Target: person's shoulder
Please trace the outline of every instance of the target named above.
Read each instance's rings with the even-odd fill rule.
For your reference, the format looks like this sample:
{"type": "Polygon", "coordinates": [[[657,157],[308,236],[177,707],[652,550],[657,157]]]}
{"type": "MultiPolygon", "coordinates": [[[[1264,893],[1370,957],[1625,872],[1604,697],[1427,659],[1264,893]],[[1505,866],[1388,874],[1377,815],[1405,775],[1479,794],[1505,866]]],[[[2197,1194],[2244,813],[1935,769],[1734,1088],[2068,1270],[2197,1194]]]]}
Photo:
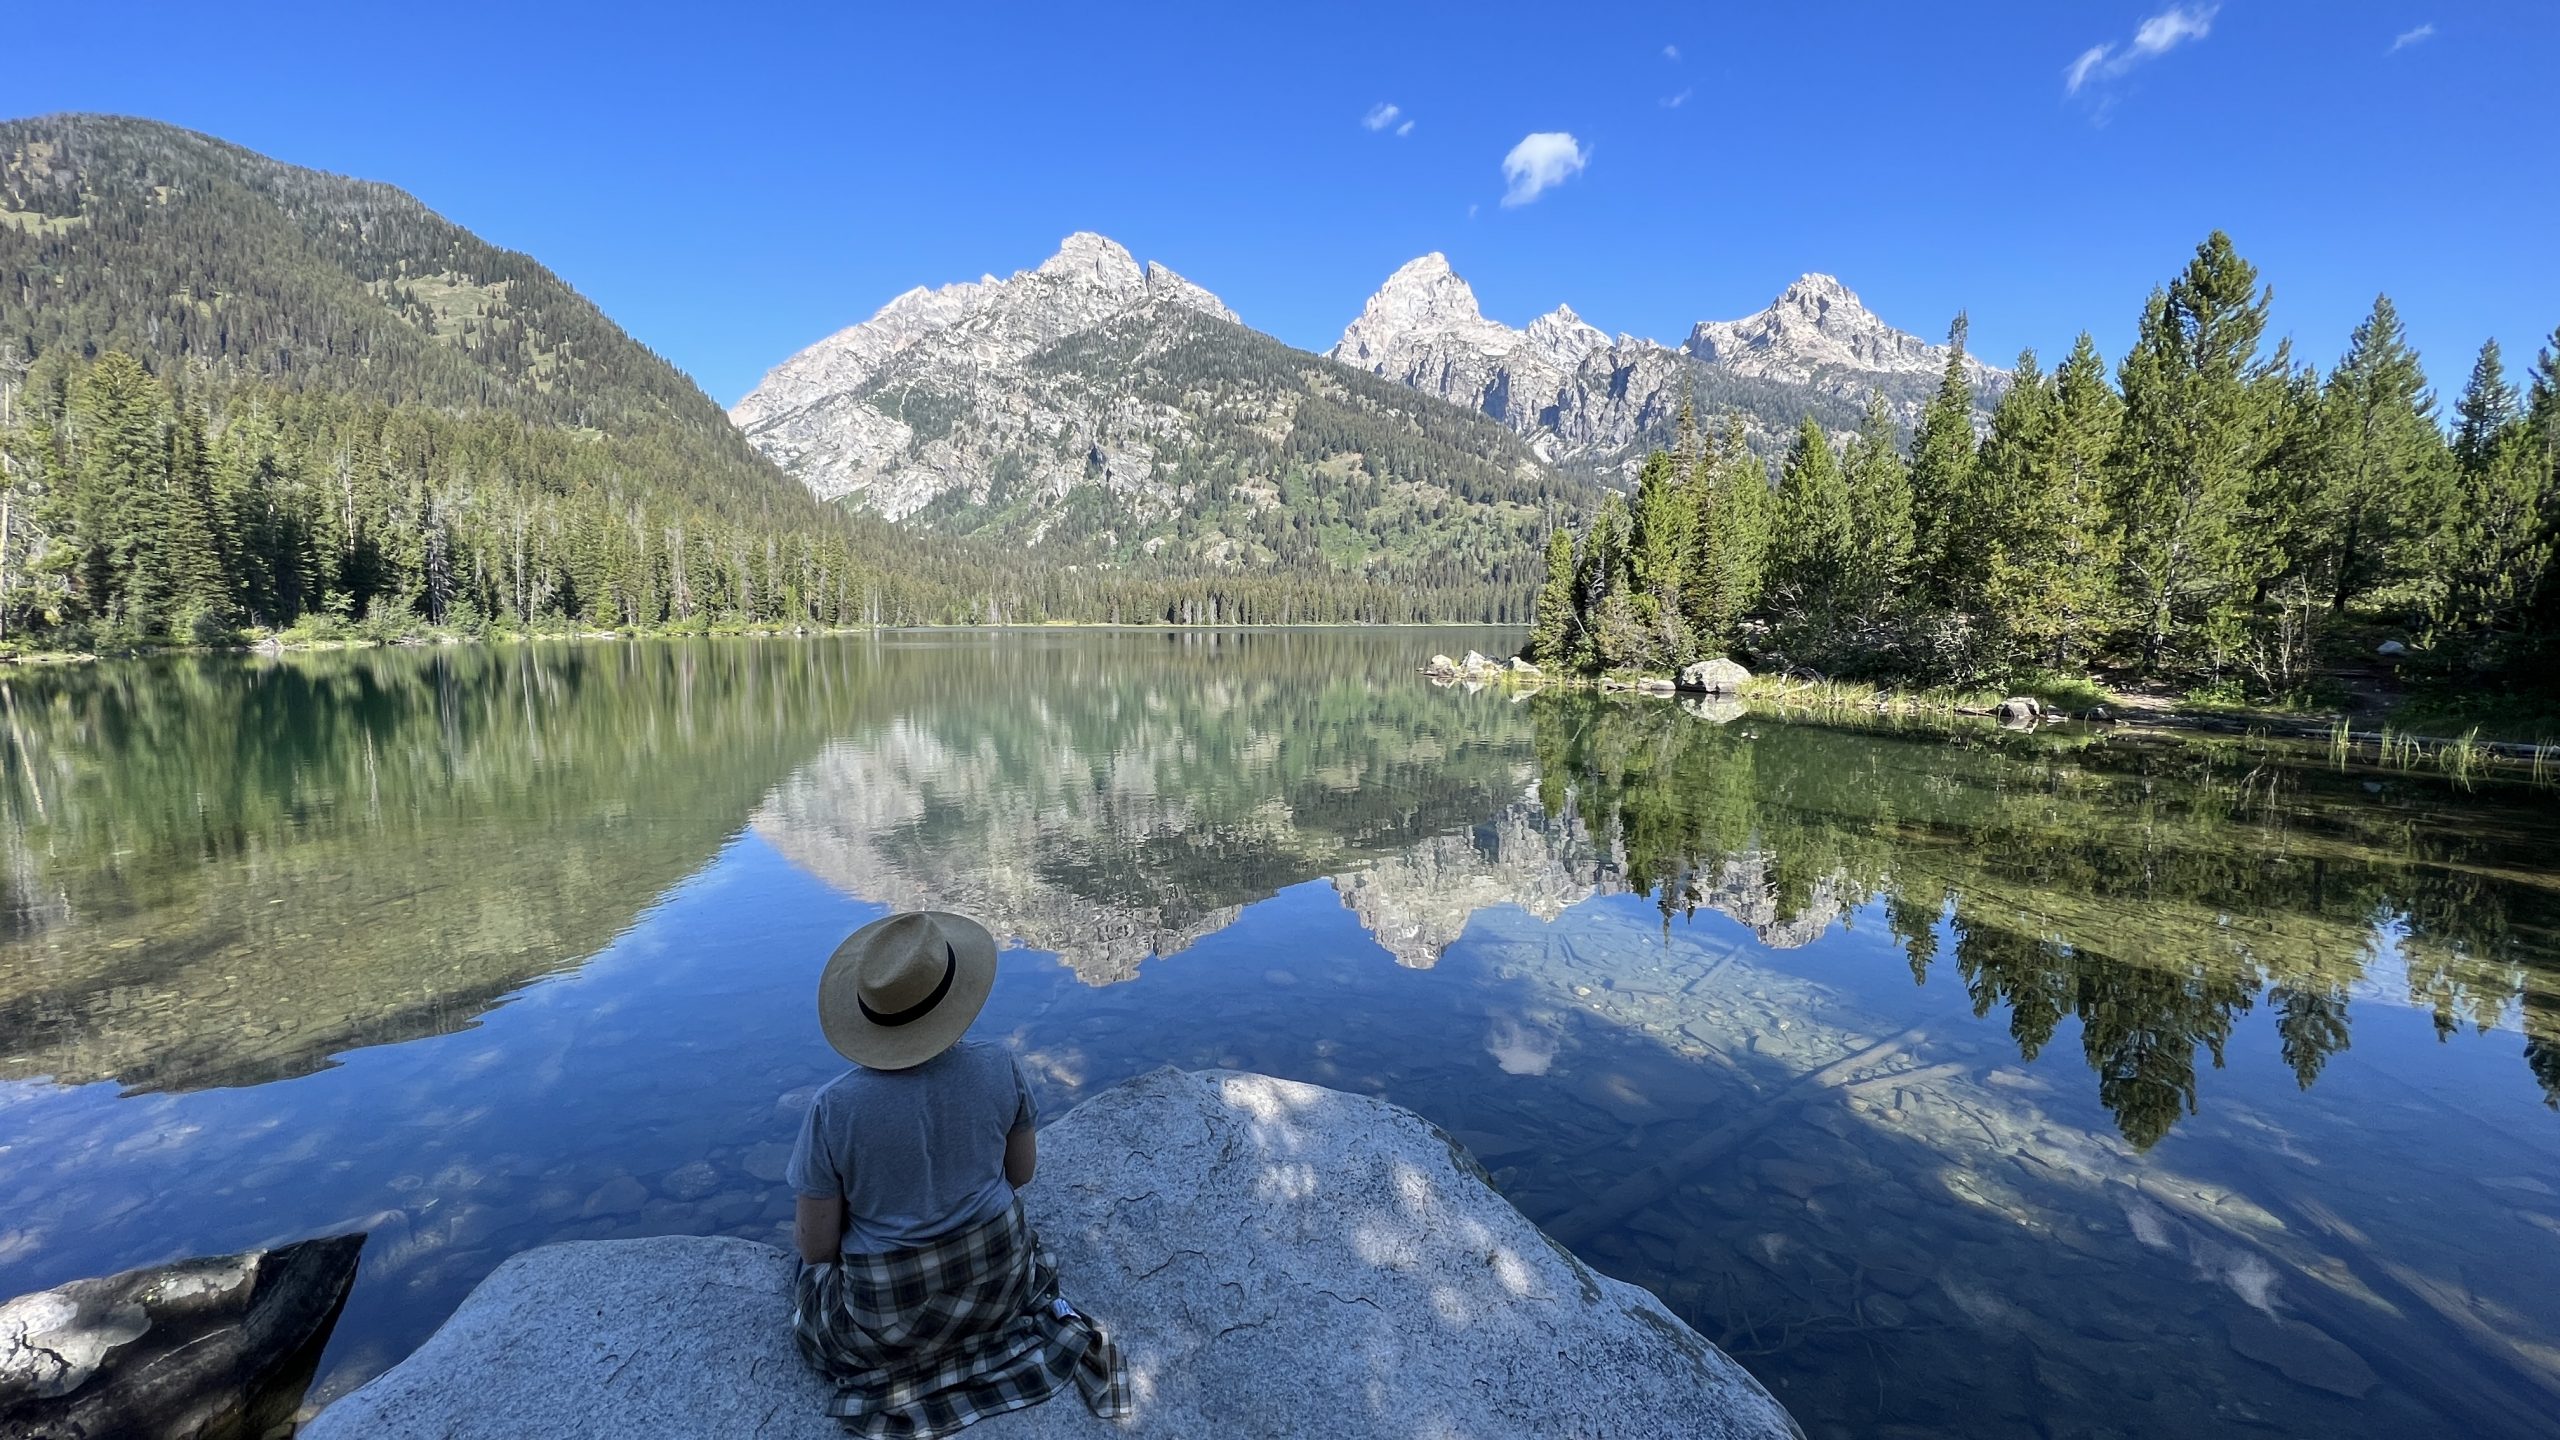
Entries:
{"type": "Polygon", "coordinates": [[[952,1047],[952,1057],[973,1074],[999,1078],[1010,1077],[1019,1062],[1011,1047],[992,1041],[965,1036],[952,1047]]]}
{"type": "Polygon", "coordinates": [[[812,1107],[823,1113],[837,1109],[857,1099],[874,1077],[873,1073],[854,1065],[818,1088],[811,1100],[812,1107]]]}

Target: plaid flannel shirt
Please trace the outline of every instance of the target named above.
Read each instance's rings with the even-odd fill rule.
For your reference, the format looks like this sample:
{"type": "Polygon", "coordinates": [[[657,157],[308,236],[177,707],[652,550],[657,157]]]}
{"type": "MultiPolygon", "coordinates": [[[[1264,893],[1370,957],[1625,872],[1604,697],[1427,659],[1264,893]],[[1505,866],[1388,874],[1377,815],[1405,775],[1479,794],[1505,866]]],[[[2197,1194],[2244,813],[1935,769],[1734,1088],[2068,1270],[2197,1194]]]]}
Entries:
{"type": "Polygon", "coordinates": [[[794,1331],[805,1358],[839,1390],[828,1411],[865,1440],[941,1440],[982,1417],[1038,1404],[1072,1379],[1095,1415],[1116,1420],[1130,1411],[1127,1369],[1116,1348],[1091,1320],[1074,1312],[1058,1315],[1056,1269],[1029,1226],[1018,1198],[1006,1213],[914,1250],[803,1266],[797,1279],[794,1331]]]}

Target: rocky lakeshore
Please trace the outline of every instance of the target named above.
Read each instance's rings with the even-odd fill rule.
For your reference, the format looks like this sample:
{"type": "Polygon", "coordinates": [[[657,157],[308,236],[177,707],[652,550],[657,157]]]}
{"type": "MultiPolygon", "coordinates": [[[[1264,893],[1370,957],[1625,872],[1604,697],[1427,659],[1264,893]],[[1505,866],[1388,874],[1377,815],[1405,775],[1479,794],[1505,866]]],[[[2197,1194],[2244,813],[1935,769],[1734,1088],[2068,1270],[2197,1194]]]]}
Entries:
{"type": "MultiPolygon", "coordinates": [[[[1042,1175],[1024,1197],[1073,1301],[1110,1328],[1129,1359],[1138,1411],[1122,1428],[1140,1436],[1428,1435],[1790,1437],[1800,1433],[1782,1406],[1741,1368],[1644,1290],[1594,1273],[1499,1197],[1467,1150],[1423,1118],[1381,1101],[1253,1074],[1163,1068],[1096,1096],[1044,1130],[1042,1175]]],[[[376,1437],[583,1436],[841,1435],[788,1333],[792,1259],[777,1248],[731,1238],[666,1237],[544,1246],[503,1264],[416,1355],[322,1413],[304,1432],[312,1440],[376,1437]]],[[[970,1433],[994,1438],[1101,1432],[1072,1398],[982,1421],[970,1433]]]]}

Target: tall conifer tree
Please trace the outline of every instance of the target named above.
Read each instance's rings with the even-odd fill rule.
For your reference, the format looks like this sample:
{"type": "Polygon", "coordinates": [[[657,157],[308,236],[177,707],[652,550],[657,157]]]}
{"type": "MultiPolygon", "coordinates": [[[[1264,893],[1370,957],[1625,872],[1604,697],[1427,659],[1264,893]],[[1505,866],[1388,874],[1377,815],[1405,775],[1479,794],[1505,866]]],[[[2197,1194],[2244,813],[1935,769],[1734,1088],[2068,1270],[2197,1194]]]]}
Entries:
{"type": "Polygon", "coordinates": [[[2345,358],[2331,375],[2321,397],[2323,493],[2320,497],[2330,608],[2339,611],[2404,569],[2414,568],[2432,523],[2442,512],[2441,483],[2444,441],[2417,354],[2406,345],[2404,330],[2388,297],[2383,295],[2353,333],[2345,358]]]}
{"type": "Polygon", "coordinates": [[[1968,320],[1959,312],[1949,331],[1948,355],[1939,386],[1926,405],[1913,442],[1909,472],[1910,507],[1914,542],[1910,577],[1917,597],[1923,605],[1961,605],[1982,579],[1986,523],[1981,497],[1972,490],[1975,449],[1972,391],[1965,370],[1968,320]]]}
{"type": "Polygon", "coordinates": [[[1880,619],[1896,602],[1911,573],[1914,545],[1913,508],[1909,469],[1901,450],[1891,412],[1880,393],[1871,394],[1865,420],[1843,457],[1842,470],[1848,497],[1852,555],[1850,585],[1855,615],[1862,624],[1880,619]]]}
{"type": "Polygon", "coordinates": [[[1559,524],[1550,532],[1545,551],[1545,577],[1536,597],[1532,633],[1527,648],[1528,659],[1542,666],[1559,666],[1568,662],[1568,642],[1576,627],[1574,537],[1570,528],[1559,524]]]}
{"type": "Polygon", "coordinates": [[[2183,653],[2216,670],[2239,650],[2266,552],[2246,524],[2266,437],[2260,423],[2269,365],[2259,353],[2269,299],[2257,286],[2257,273],[2216,230],[2175,283],[2151,297],[2119,378],[2126,412],[2112,460],[2114,517],[2134,647],[2143,670],[2153,672],[2183,653]]]}
{"type": "Polygon", "coordinates": [[[2518,397],[2514,386],[2507,381],[2499,344],[2493,337],[2483,343],[2465,387],[2457,403],[2454,433],[2450,449],[2453,460],[2465,473],[2476,473],[2487,468],[2505,431],[2517,415],[2518,397]]]}

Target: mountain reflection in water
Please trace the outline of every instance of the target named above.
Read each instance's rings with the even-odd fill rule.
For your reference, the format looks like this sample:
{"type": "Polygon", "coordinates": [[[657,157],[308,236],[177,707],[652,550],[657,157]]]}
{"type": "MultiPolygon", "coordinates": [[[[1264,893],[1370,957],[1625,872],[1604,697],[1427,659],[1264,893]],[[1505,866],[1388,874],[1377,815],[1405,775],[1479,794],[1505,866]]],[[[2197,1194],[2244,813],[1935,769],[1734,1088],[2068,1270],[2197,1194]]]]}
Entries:
{"type": "Polygon", "coordinates": [[[1136,631],[514,647],[155,661],[0,676],[0,1194],[0,1294],[188,1251],[215,1253],[358,1223],[377,1229],[322,1387],[338,1391],[406,1352],[506,1253],[553,1240],[674,1232],[784,1234],[779,1155],[804,1096],[835,1067],[808,1020],[807,991],[835,938],[892,905],[967,910],[1013,942],[981,1027],[1023,1052],[1048,1112],[1156,1063],[1244,1065],[1389,1097],[1450,1127],[1522,1208],[1601,1267],[1646,1284],[1758,1371],[1816,1434],[2290,1433],[2535,1432],[2560,1394],[2560,1119],[2560,820],[2548,789],[2331,765],[2310,752],[2065,732],[1812,725],[1640,698],[1435,689],[1414,672],[1432,651],[1503,647],[1503,634],[1136,631]]]}

